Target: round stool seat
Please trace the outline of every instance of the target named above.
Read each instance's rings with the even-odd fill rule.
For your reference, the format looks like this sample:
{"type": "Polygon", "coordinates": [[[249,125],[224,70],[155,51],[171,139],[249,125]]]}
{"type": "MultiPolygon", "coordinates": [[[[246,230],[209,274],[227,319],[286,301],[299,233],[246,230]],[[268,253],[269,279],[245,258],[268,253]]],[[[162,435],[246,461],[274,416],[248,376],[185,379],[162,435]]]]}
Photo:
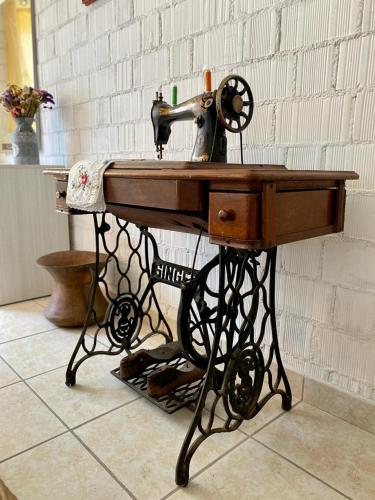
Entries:
{"type": "MultiPolygon", "coordinates": [[[[93,273],[95,272],[96,260],[96,256],[95,252],[83,251],[72,251],[64,251],[56,252],[40,257],[36,262],[45,269],[53,276],[55,283],[51,297],[44,311],[45,316],[56,325],[60,327],[75,327],[82,326],[85,321],[89,304],[91,286],[93,273]]],[[[104,318],[108,304],[98,285],[96,288],[94,306],[97,320],[100,321],[104,318]]],[[[104,254],[99,254],[99,273],[103,269],[107,256],[104,254]]],[[[93,314],[90,323],[94,322],[93,314]]]]}

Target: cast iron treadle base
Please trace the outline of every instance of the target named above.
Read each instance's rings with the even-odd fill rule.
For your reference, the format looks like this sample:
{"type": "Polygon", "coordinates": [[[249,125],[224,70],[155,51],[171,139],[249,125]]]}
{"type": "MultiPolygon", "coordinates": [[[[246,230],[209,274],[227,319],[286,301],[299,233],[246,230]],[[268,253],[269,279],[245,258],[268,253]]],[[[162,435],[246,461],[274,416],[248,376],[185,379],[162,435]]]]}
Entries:
{"type": "Polygon", "coordinates": [[[203,381],[203,379],[187,384],[181,386],[167,395],[159,398],[155,398],[148,395],[147,390],[147,376],[151,374],[157,368],[168,365],[178,368],[186,363],[186,359],[181,357],[169,363],[162,362],[151,365],[140,375],[138,377],[127,380],[121,379],[119,372],[119,368],[112,370],[111,374],[163,410],[169,414],[171,414],[188,405],[193,404],[198,400],[203,381]]]}

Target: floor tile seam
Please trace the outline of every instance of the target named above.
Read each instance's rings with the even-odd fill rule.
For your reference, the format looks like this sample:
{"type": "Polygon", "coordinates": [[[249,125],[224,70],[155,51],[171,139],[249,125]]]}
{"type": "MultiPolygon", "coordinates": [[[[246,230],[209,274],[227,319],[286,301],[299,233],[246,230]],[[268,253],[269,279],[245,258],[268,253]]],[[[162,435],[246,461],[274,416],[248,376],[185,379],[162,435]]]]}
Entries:
{"type": "MultiPolygon", "coordinates": [[[[105,343],[97,337],[96,340],[96,342],[100,343],[103,346],[108,348],[108,350],[111,346],[105,343]]],[[[92,334],[88,333],[87,336],[88,336],[94,340],[95,340],[95,334],[92,334]]],[[[103,326],[101,329],[104,328],[103,326]]],[[[123,352],[122,350],[121,352],[123,352]]],[[[119,354],[121,354],[120,352],[119,354]]]]}
{"type": "MultiPolygon", "coordinates": [[[[59,415],[53,410],[50,407],[28,383],[14,370],[13,370],[20,378],[23,383],[29,388],[52,414],[63,424],[66,430],[58,435],[69,433],[77,439],[81,444],[96,460],[118,483],[134,500],[138,500],[136,498],[110,470],[96,455],[91,449],[89,449],[73,430],[69,428],[69,427],[59,415]]],[[[36,447],[45,442],[49,441],[58,436],[54,436],[54,437],[37,444],[33,447],[36,447]]],[[[23,450],[20,454],[25,452],[33,448],[28,448],[27,450],[23,450]]],[[[8,457],[9,459],[13,457],[8,457]]]]}
{"type": "MultiPolygon", "coordinates": [[[[5,303],[0,305],[0,312],[2,308],[3,309],[8,308],[11,306],[13,306],[21,304],[27,304],[32,305],[32,303],[37,302],[35,301],[39,299],[29,298],[31,299],[18,300],[11,302],[5,303]]],[[[43,309],[43,305],[42,307],[40,304],[36,304],[38,305],[43,309]]]]}
{"type": "Polygon", "coordinates": [[[136,496],[132,492],[112,471],[97,455],[76,433],[72,428],[69,432],[81,445],[97,462],[119,485],[133,500],[137,500],[136,496]]]}
{"type": "MultiPolygon", "coordinates": [[[[227,450],[220,455],[211,462],[189,477],[189,481],[193,480],[198,477],[198,476],[204,472],[209,469],[218,462],[237,448],[241,446],[243,444],[251,438],[247,435],[244,439],[237,443],[227,450]]],[[[161,498],[160,500],[165,500],[178,491],[181,488],[178,486],[161,498]]]]}
{"type": "Polygon", "coordinates": [[[375,434],[374,433],[360,427],[346,420],[339,416],[333,414],[319,407],[305,401],[302,401],[305,405],[310,407],[323,413],[332,418],[338,419],[339,420],[347,425],[351,426],[360,431],[367,434],[373,438],[374,438],[375,434]]]}
{"type": "MultiPolygon", "coordinates": [[[[36,374],[22,378],[22,380],[31,380],[38,377],[52,372],[63,368],[68,366],[68,363],[64,363],[64,364],[36,374]]],[[[6,361],[6,357],[5,359],[2,355],[0,355],[0,359],[7,363],[8,366],[16,373],[9,361],[6,361]]]]}
{"type": "Polygon", "coordinates": [[[88,420],[69,428],[72,431],[74,431],[81,428],[82,427],[95,421],[102,417],[103,417],[109,414],[133,403],[141,399],[141,396],[136,395],[138,396],[136,398],[126,402],[102,413],[88,420]]]}
{"type": "Polygon", "coordinates": [[[59,329],[58,327],[54,327],[46,330],[44,330],[37,332],[32,333],[21,337],[17,337],[17,338],[4,341],[0,341],[0,347],[7,344],[18,341],[23,339],[28,338],[39,335],[43,333],[45,333],[57,330],[59,329]]]}
{"type": "MultiPolygon", "coordinates": [[[[224,426],[227,420],[227,418],[224,418],[214,411],[214,422],[216,418],[222,422],[224,426]]],[[[238,427],[233,431],[228,431],[230,432],[234,432],[236,431],[247,437],[249,437],[249,433],[248,435],[244,430],[240,429],[242,422],[241,423],[239,427],[238,427]]],[[[205,411],[206,409],[207,413],[211,414],[212,408],[211,409],[211,410],[205,407],[204,408],[205,411]]],[[[193,411],[193,414],[195,414],[195,410],[191,410],[193,411]]]]}
{"type": "Polygon", "coordinates": [[[32,380],[38,377],[58,370],[68,366],[67,364],[63,364],[63,365],[58,366],[42,372],[37,374],[32,375],[24,378],[24,380],[32,380]]]}
{"type": "Polygon", "coordinates": [[[339,490],[321,478],[292,460],[263,442],[252,435],[250,439],[251,439],[263,447],[270,451],[284,460],[290,464],[296,467],[300,470],[316,480],[327,487],[332,490],[349,500],[354,500],[345,493],[339,490]]]}
{"type": "Polygon", "coordinates": [[[126,492],[133,500],[137,500],[130,490],[120,481],[118,479],[106,465],[93,453],[77,435],[69,429],[64,431],[23,450],[0,461],[0,465],[18,457],[51,441],[55,440],[55,439],[64,435],[71,435],[98,463],[126,492]]]}
{"type": "Polygon", "coordinates": [[[45,306],[45,304],[40,304],[39,301],[40,300],[46,299],[51,297],[51,294],[49,294],[47,295],[31,299],[32,301],[36,303],[40,306],[44,308],[45,306]]]}
{"type": "Polygon", "coordinates": [[[23,380],[19,375],[18,373],[10,364],[0,353],[0,360],[4,362],[13,373],[21,380],[23,380]]]}
{"type": "MultiPolygon", "coordinates": [[[[80,427],[109,413],[127,405],[140,399],[142,397],[137,395],[135,398],[105,412],[95,417],[76,426],[72,427],[67,423],[54,411],[37,391],[28,382],[28,381],[38,377],[40,375],[51,372],[66,366],[68,365],[61,366],[43,373],[25,379],[4,359],[0,355],[0,360],[1,358],[10,369],[18,376],[20,380],[6,386],[5,387],[19,383],[23,382],[38,398],[57,419],[69,430],[75,429],[80,427]]],[[[1,386],[0,390],[3,388],[1,386]]]]}
{"type": "Polygon", "coordinates": [[[34,389],[28,382],[28,380],[23,378],[6,360],[2,358],[5,363],[9,366],[20,379],[24,384],[42,403],[64,426],[67,430],[70,430],[69,427],[63,420],[46,402],[34,389]]]}
{"type": "MultiPolygon", "coordinates": [[[[83,425],[102,416],[118,409],[118,407],[112,409],[105,413],[101,414],[96,417],[77,426],[71,427],[70,426],[55,410],[53,410],[43,397],[39,394],[38,394],[37,390],[32,387],[32,386],[28,384],[28,380],[24,379],[21,381],[25,383],[25,384],[38,398],[56,418],[70,431],[83,425]]],[[[138,397],[119,406],[120,407],[125,406],[135,401],[141,397],[138,397]]]]}
{"type": "MultiPolygon", "coordinates": [[[[272,422],[286,413],[286,411],[281,411],[281,413],[263,425],[258,429],[252,433],[250,433],[245,430],[240,428],[240,425],[236,430],[239,432],[249,437],[253,436],[255,434],[266,427],[268,424],[272,422]]],[[[225,423],[226,419],[215,412],[215,417],[225,423]]],[[[292,406],[292,410],[294,408],[302,402],[302,399],[300,399],[292,406]]],[[[209,413],[211,413],[209,409],[205,407],[204,409],[209,413]]],[[[244,419],[243,421],[252,421],[252,417],[251,419],[244,419]]]]}
{"type": "MultiPolygon", "coordinates": [[[[265,423],[253,432],[250,434],[247,433],[248,436],[251,437],[255,435],[259,432],[263,430],[270,425],[280,418],[288,413],[288,411],[282,410],[280,413],[265,423]]],[[[290,411],[291,411],[303,402],[300,399],[298,402],[293,405],[290,411]]],[[[246,434],[246,431],[242,431],[245,432],[246,434]]]]}
{"type": "Polygon", "coordinates": [[[4,385],[2,386],[0,386],[0,390],[4,389],[17,384],[23,382],[22,380],[18,380],[4,385]]]}
{"type": "Polygon", "coordinates": [[[69,433],[69,429],[66,429],[66,430],[48,438],[29,447],[6,458],[1,460],[0,459],[0,464],[2,464],[13,459],[18,457],[19,456],[47,443],[59,437],[69,433]]]}

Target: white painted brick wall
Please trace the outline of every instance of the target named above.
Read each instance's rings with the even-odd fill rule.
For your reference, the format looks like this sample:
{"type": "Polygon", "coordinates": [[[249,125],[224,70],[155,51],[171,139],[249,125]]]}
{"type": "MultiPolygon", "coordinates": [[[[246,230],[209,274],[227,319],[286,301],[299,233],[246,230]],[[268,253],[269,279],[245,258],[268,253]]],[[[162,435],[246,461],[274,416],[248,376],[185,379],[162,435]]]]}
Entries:
{"type": "Polygon", "coordinates": [[[280,99],[293,96],[294,87],[295,71],[296,57],[293,55],[288,55],[284,57],[275,57],[268,59],[264,59],[245,65],[237,70],[249,83],[251,87],[254,99],[257,102],[273,99],[280,99]]]}
{"type": "MultiPolygon", "coordinates": [[[[281,346],[285,361],[297,369],[375,401],[375,132],[375,0],[101,0],[86,8],[77,0],[35,0],[37,16],[39,72],[41,85],[56,93],[58,108],[42,114],[44,161],[70,164],[79,158],[155,158],[149,112],[156,91],[160,86],[168,99],[172,83],[177,83],[180,102],[200,92],[203,85],[202,68],[212,67],[215,86],[229,72],[238,72],[250,82],[256,104],[253,121],[244,134],[244,162],[285,164],[291,169],[357,170],[361,180],[348,182],[347,215],[345,233],[283,246],[279,250],[277,304],[281,346]]],[[[191,265],[196,237],[155,230],[162,257],[191,265]]],[[[189,159],[194,139],[194,124],[175,124],[166,152],[167,159],[189,159]]],[[[92,248],[93,237],[88,218],[75,219],[72,230],[76,248],[92,248]]],[[[179,295],[165,287],[159,291],[163,307],[171,316],[176,313],[179,295]]],[[[216,251],[204,238],[196,260],[201,267],[216,251]]],[[[229,160],[239,162],[239,137],[228,135],[229,160]]]]}
{"type": "MultiPolygon", "coordinates": [[[[7,64],[5,46],[5,37],[4,24],[5,20],[4,15],[4,5],[0,6],[0,87],[1,91],[6,88],[7,82],[7,64]]],[[[5,111],[0,110],[0,144],[4,141],[7,130],[7,116],[5,111]]],[[[5,156],[3,159],[1,149],[0,151],[0,160],[5,160],[5,156]]]]}
{"type": "Polygon", "coordinates": [[[334,85],[335,66],[337,57],[337,48],[333,45],[326,46],[310,50],[302,51],[298,53],[297,60],[296,87],[296,95],[311,95],[324,92],[328,92],[334,85]]]}

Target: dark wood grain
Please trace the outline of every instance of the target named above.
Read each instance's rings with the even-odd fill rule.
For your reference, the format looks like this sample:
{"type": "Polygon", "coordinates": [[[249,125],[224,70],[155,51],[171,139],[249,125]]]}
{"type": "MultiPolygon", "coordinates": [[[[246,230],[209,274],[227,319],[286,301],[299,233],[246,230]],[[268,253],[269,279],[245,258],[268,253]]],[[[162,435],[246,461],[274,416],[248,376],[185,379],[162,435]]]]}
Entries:
{"type": "Polygon", "coordinates": [[[276,230],[275,211],[276,207],[275,203],[276,189],[276,183],[264,183],[263,187],[262,198],[262,234],[263,246],[267,248],[276,245],[276,230]]]}
{"type": "MultiPolygon", "coordinates": [[[[115,162],[104,174],[104,192],[108,211],[121,218],[144,226],[194,233],[208,233],[211,242],[241,248],[268,248],[276,245],[340,231],[343,227],[345,208],[345,180],[359,178],[355,172],[341,171],[318,171],[288,170],[278,165],[245,165],[201,164],[189,162],[137,161],[115,162]]],[[[59,192],[66,186],[68,169],[46,169],[45,173],[55,175],[59,192]]],[[[67,210],[64,199],[60,196],[56,203],[59,210],[67,210]]]]}
{"type": "Polygon", "coordinates": [[[211,192],[209,198],[209,234],[215,236],[219,236],[226,239],[231,238],[242,240],[254,240],[260,238],[260,195],[256,194],[233,193],[211,192]],[[219,217],[221,212],[228,213],[228,218],[219,217]]]}
{"type": "MultiPolygon", "coordinates": [[[[124,168],[124,162],[115,163],[105,171],[105,177],[142,178],[153,179],[175,179],[212,181],[223,180],[232,182],[241,181],[259,181],[276,182],[280,181],[337,180],[357,179],[359,175],[352,171],[323,171],[301,170],[288,170],[279,165],[246,165],[230,164],[223,166],[223,163],[210,163],[208,168],[206,164],[194,162],[188,162],[193,168],[180,168],[181,163],[186,166],[187,162],[162,162],[162,167],[160,162],[149,160],[152,164],[152,168],[144,168],[145,162],[136,163],[136,162],[130,164],[135,168],[128,167],[124,168]]],[[[47,168],[44,173],[55,175],[67,175],[70,169],[53,168],[47,168]]]]}
{"type": "Polygon", "coordinates": [[[190,211],[201,211],[203,199],[202,190],[202,184],[196,181],[176,180],[144,179],[106,178],[104,185],[105,200],[109,203],[119,203],[119,200],[128,205],[175,210],[190,211]]]}
{"type": "Polygon", "coordinates": [[[207,233],[207,219],[203,213],[185,213],[176,211],[151,209],[115,204],[107,204],[107,211],[113,214],[123,220],[129,221],[139,225],[188,233],[199,234],[200,232],[207,233]]]}

